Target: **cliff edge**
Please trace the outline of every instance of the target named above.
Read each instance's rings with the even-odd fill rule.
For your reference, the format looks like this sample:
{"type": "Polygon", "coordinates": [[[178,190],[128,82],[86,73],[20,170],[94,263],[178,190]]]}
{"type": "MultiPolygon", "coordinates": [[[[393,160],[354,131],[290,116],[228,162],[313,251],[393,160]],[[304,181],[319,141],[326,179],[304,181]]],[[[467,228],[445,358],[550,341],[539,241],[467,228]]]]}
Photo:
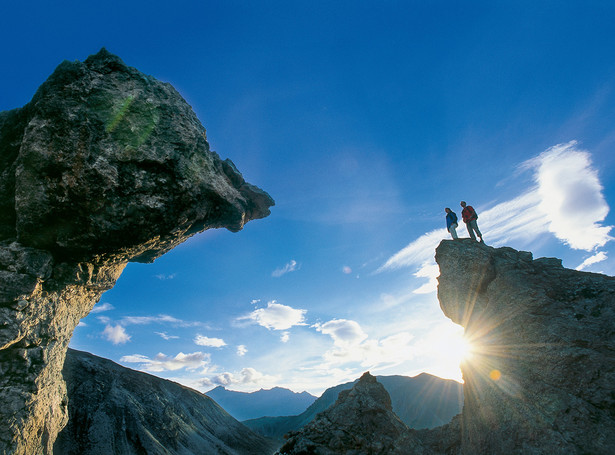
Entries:
{"type": "Polygon", "coordinates": [[[615,278],[563,268],[560,260],[553,258],[533,259],[531,253],[507,248],[492,248],[468,240],[444,240],[436,250],[436,260],[440,268],[438,296],[443,313],[465,328],[465,335],[472,347],[472,353],[462,365],[464,384],[464,402],[461,441],[462,453],[555,454],[607,454],[615,451],[615,395],[612,390],[615,379],[615,278]]]}
{"type": "MultiPolygon", "coordinates": [[[[436,260],[440,268],[438,299],[445,315],[465,328],[465,335],[471,345],[471,353],[461,365],[464,379],[464,410],[448,424],[431,430],[398,430],[381,438],[380,445],[376,445],[380,428],[393,420],[390,409],[377,414],[378,421],[364,419],[361,414],[372,415],[371,407],[359,407],[355,414],[338,412],[333,408],[344,409],[339,401],[302,430],[292,434],[280,453],[287,454],[397,453],[407,455],[544,454],[571,455],[606,455],[615,453],[615,340],[615,278],[599,274],[563,269],[561,260],[552,258],[533,259],[532,254],[508,248],[493,248],[468,239],[442,241],[436,251],[436,260]],[[357,452],[353,442],[370,436],[372,447],[389,447],[388,451],[357,452]],[[345,434],[349,428],[356,432],[353,439],[346,436],[344,445],[340,446],[334,435],[345,434]],[[329,414],[341,415],[337,421],[327,418],[329,414]]],[[[381,409],[388,401],[381,397],[381,409]]]]}
{"type": "Polygon", "coordinates": [[[62,62],[25,107],[0,113],[0,373],[0,421],[0,454],[28,454],[51,453],[55,438],[67,420],[66,388],[61,373],[67,347],[75,326],[91,309],[104,291],[112,288],[128,261],[150,262],[194,234],[213,227],[239,231],[247,221],[267,216],[274,202],[267,193],[246,182],[230,160],[223,160],[209,149],[205,130],[188,104],[173,87],[124,64],[120,58],[103,49],[83,62],[62,62]]]}

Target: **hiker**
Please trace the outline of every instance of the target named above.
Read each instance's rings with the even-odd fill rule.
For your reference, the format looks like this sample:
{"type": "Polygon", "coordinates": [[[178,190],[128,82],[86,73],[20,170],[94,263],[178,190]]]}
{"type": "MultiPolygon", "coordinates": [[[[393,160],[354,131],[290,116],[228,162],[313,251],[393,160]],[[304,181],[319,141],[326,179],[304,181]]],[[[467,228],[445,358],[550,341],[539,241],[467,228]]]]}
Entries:
{"type": "Polygon", "coordinates": [[[477,222],[478,216],[476,212],[472,206],[467,205],[465,201],[461,201],[460,204],[463,209],[462,212],[462,218],[466,225],[469,234],[472,239],[476,241],[476,236],[480,237],[480,242],[483,243],[483,237],[478,227],[477,222]]]}
{"type": "Polygon", "coordinates": [[[458,227],[458,220],[457,216],[449,207],[445,208],[447,229],[448,231],[451,235],[453,239],[458,239],[458,236],[456,232],[456,228],[458,227]]]}

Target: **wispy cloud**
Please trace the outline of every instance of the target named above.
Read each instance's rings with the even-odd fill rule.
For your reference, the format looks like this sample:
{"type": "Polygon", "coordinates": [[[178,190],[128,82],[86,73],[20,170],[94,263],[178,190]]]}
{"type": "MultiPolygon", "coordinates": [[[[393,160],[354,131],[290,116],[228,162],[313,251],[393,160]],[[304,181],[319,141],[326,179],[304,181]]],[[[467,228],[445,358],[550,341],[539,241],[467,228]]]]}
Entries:
{"type": "Polygon", "coordinates": [[[169,335],[165,332],[155,332],[155,333],[165,340],[178,339],[179,337],[180,336],[169,335]]]}
{"type": "Polygon", "coordinates": [[[94,306],[90,312],[91,313],[98,313],[113,310],[114,308],[113,304],[107,303],[102,303],[94,306]]]}
{"type": "Polygon", "coordinates": [[[333,341],[333,347],[324,353],[323,357],[324,363],[318,368],[331,368],[353,363],[357,363],[364,368],[372,368],[395,365],[404,362],[413,355],[410,343],[414,336],[406,332],[401,332],[379,340],[369,338],[356,321],[341,319],[335,319],[326,323],[313,325],[317,331],[330,336],[333,341]]]}
{"type": "Polygon", "coordinates": [[[120,325],[114,325],[107,325],[102,333],[105,338],[110,341],[115,345],[127,343],[132,338],[127,333],[124,327],[120,325]]]}
{"type": "Polygon", "coordinates": [[[248,314],[237,319],[238,322],[247,321],[251,323],[255,323],[271,330],[286,330],[294,326],[301,325],[305,325],[305,315],[308,310],[300,309],[295,309],[289,306],[280,304],[275,301],[268,302],[267,308],[260,308],[255,310],[248,314]]]}
{"type": "Polygon", "coordinates": [[[186,321],[167,315],[162,314],[157,316],[129,316],[123,317],[120,321],[121,324],[126,325],[136,325],[159,324],[170,324],[177,327],[190,327],[199,326],[203,324],[195,321],[186,321]]]}
{"type": "Polygon", "coordinates": [[[293,259],[282,267],[278,268],[273,271],[271,275],[274,277],[280,277],[288,273],[298,270],[300,267],[297,262],[293,259]]]}
{"type": "Polygon", "coordinates": [[[201,346],[210,347],[220,347],[227,346],[223,339],[217,338],[211,338],[198,334],[194,339],[194,343],[201,346]]]}
{"type": "Polygon", "coordinates": [[[286,343],[289,341],[290,337],[290,332],[286,331],[284,331],[281,336],[280,339],[281,342],[286,343]]]}
{"type": "Polygon", "coordinates": [[[580,265],[576,267],[576,270],[583,270],[592,265],[603,261],[607,259],[608,258],[606,253],[602,251],[591,256],[583,261],[580,265]]]}
{"type": "Polygon", "coordinates": [[[248,352],[247,347],[244,345],[238,345],[236,351],[238,356],[242,357],[243,356],[248,352]]]}
{"type": "MultiPolygon", "coordinates": [[[[536,157],[521,164],[519,169],[532,171],[535,184],[530,190],[510,200],[500,203],[479,213],[479,225],[489,245],[498,246],[517,241],[528,243],[539,236],[551,233],[572,248],[591,251],[614,239],[609,234],[613,227],[601,225],[609,210],[602,193],[596,170],[592,168],[590,152],[577,149],[575,141],[551,147],[536,157]]],[[[377,273],[408,267],[416,267],[415,276],[429,279],[428,283],[413,291],[423,293],[435,291],[435,278],[439,272],[433,258],[435,249],[442,239],[449,237],[447,231],[443,228],[425,233],[392,256],[378,269],[377,273]]]]}
{"type": "Polygon", "coordinates": [[[206,367],[210,362],[210,355],[206,353],[198,352],[187,354],[180,352],[174,357],[170,357],[162,353],[157,354],[155,358],[151,359],[146,356],[138,354],[129,355],[121,357],[120,361],[126,363],[135,363],[139,364],[139,368],[144,371],[156,372],[171,371],[178,370],[184,368],[188,370],[194,370],[206,367]]]}
{"type": "Polygon", "coordinates": [[[177,274],[175,273],[171,274],[159,274],[155,275],[156,278],[163,281],[170,280],[174,279],[175,278],[177,274]]]}

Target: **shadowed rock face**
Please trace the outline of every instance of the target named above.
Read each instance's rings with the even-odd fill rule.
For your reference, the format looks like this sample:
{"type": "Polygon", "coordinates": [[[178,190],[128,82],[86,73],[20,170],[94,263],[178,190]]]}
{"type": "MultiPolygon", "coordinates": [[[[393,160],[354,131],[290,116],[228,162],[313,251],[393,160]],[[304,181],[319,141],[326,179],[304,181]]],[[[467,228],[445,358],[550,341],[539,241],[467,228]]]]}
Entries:
{"type": "Polygon", "coordinates": [[[408,428],[393,412],[389,395],[382,385],[367,371],[352,389],[342,391],[333,406],[320,414],[299,432],[290,434],[288,440],[279,450],[278,455],[291,454],[305,454],[316,453],[321,455],[344,453],[367,454],[388,454],[401,453],[396,451],[396,441],[408,428]]]}
{"type": "Polygon", "coordinates": [[[461,441],[462,453],[555,454],[609,454],[615,451],[615,330],[615,277],[564,269],[560,260],[551,258],[532,259],[531,253],[505,248],[492,248],[469,241],[443,241],[435,252],[440,269],[438,296],[443,312],[455,322],[464,326],[466,335],[473,346],[474,353],[462,366],[465,385],[461,441]]]}
{"type": "MultiPolygon", "coordinates": [[[[440,267],[438,295],[443,312],[455,322],[464,326],[466,335],[473,347],[472,355],[462,365],[464,380],[464,405],[462,413],[446,425],[432,430],[405,430],[394,435],[391,452],[408,455],[543,454],[610,454],[615,453],[615,313],[615,277],[564,269],[560,260],[551,258],[532,259],[531,253],[505,248],[494,248],[469,240],[443,240],[436,251],[436,260],[440,267]]],[[[357,427],[351,414],[337,420],[327,419],[325,414],[333,413],[332,408],[314,420],[321,426],[310,425],[291,437],[280,453],[297,455],[306,453],[333,454],[368,452],[355,451],[348,437],[345,446],[333,447],[330,442],[336,434],[343,434],[352,426],[358,440],[374,433],[392,419],[388,412],[378,414],[378,420],[357,427]]],[[[371,413],[370,407],[358,408],[358,413],[371,413]]],[[[391,445],[388,435],[380,442],[391,445]]]]}
{"type": "Polygon", "coordinates": [[[150,455],[178,455],[187,453],[209,455],[260,455],[272,453],[276,448],[273,444],[250,430],[232,417],[209,397],[179,384],[144,373],[134,371],[90,354],[69,349],[63,371],[68,391],[70,420],[55,442],[54,451],[55,455],[101,455],[105,454],[124,455],[143,453],[150,455]]]}
{"type": "Polygon", "coordinates": [[[0,113],[0,401],[4,404],[0,410],[0,453],[28,454],[49,453],[58,432],[66,424],[66,389],[60,373],[70,337],[78,321],[88,313],[104,291],[111,289],[128,261],[150,262],[193,235],[206,229],[222,227],[238,232],[248,220],[265,217],[274,203],[267,193],[246,182],[230,160],[222,161],[208,146],[205,131],[188,104],[172,87],[125,65],[120,59],[104,50],[82,62],[62,62],[25,107],[0,113]]]}

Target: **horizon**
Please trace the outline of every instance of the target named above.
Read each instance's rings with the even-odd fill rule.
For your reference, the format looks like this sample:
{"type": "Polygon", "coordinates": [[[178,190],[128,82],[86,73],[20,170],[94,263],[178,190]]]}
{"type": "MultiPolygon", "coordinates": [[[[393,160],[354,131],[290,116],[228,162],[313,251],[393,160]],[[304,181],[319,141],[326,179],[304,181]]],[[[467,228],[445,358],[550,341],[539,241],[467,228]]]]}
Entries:
{"type": "MultiPolygon", "coordinates": [[[[488,246],[508,246],[541,257],[559,257],[566,268],[615,275],[611,204],[615,195],[615,64],[607,57],[615,52],[615,5],[598,2],[515,2],[510,4],[437,2],[239,2],[124,2],[120,8],[108,3],[74,2],[58,5],[37,1],[6,6],[0,29],[2,54],[11,69],[0,73],[0,111],[23,107],[63,60],[84,60],[103,47],[143,73],[172,84],[194,110],[206,130],[211,150],[234,162],[247,181],[267,191],[276,202],[267,218],[249,222],[238,234],[219,229],[198,234],[150,264],[129,263],[114,288],[107,292],[75,330],[70,347],[206,392],[218,386],[241,392],[277,387],[319,396],[326,388],[357,379],[365,370],[379,376],[427,374],[460,381],[461,329],[442,314],[436,295],[438,269],[433,258],[435,246],[447,238],[444,208],[449,207],[461,218],[459,201],[464,200],[479,212],[478,223],[488,246]]],[[[459,237],[469,237],[460,220],[459,237]]]]}

